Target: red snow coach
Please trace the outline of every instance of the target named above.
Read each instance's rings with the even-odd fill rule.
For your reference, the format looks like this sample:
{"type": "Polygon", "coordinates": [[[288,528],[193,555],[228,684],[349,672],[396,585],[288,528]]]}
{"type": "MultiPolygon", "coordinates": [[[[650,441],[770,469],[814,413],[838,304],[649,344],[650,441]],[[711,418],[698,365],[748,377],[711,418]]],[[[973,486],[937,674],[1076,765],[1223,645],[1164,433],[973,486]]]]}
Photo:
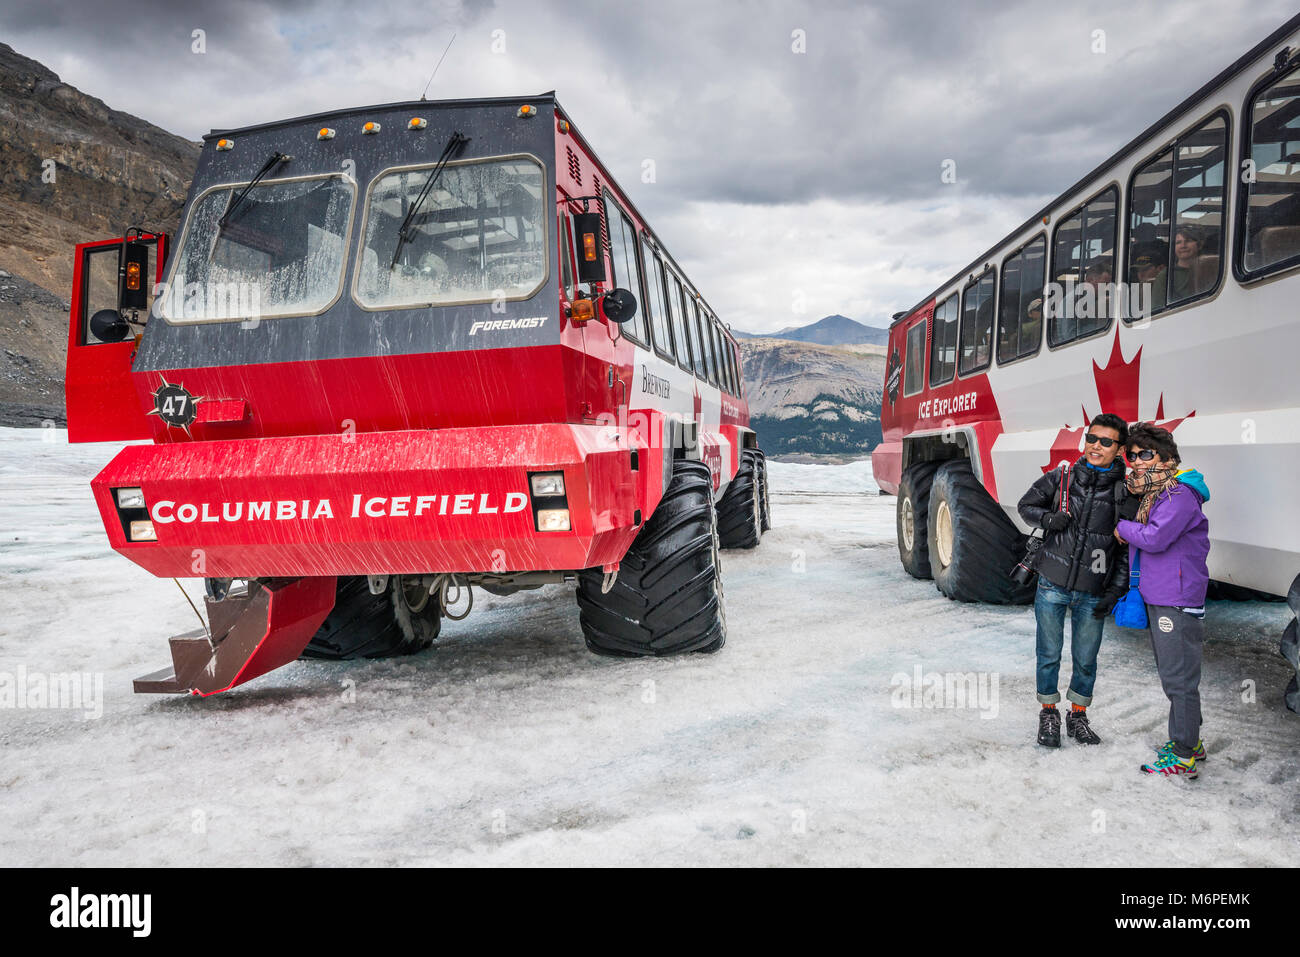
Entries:
{"type": "MultiPolygon", "coordinates": [[[[1080,456],[1086,425],[1102,411],[1172,429],[1185,462],[1209,479],[1210,571],[1221,596],[1286,595],[1300,614],[1300,501],[1290,484],[1300,469],[1300,381],[1292,369],[1300,348],[1300,19],[1294,18],[892,324],[882,414],[884,441],[873,453],[873,471],[881,488],[897,495],[898,548],[904,569],[918,578],[933,578],[941,593],[962,601],[1015,602],[1032,596],[1006,574],[1023,552],[1023,526],[1014,508],[1027,487],[1044,472],[1080,456]]],[[[1282,651],[1298,669],[1297,623],[1290,622],[1282,651]]],[[[1300,708],[1296,679],[1286,693],[1289,706],[1300,708]]]]}
{"type": "Polygon", "coordinates": [[[205,578],[209,629],[171,639],[173,666],[135,681],[137,692],[218,693],[300,657],[340,659],[408,654],[430,646],[445,617],[463,618],[474,585],[498,595],[560,582],[575,582],[582,633],[592,652],[627,657],[717,651],[727,638],[718,547],[755,547],[768,523],[765,461],[750,427],[736,342],[549,93],[536,97],[405,103],[342,111],[206,135],[174,248],[157,232],[78,246],[67,369],[68,424],[71,441],[153,440],[125,447],[91,483],[112,548],[157,576],[205,578]]]}

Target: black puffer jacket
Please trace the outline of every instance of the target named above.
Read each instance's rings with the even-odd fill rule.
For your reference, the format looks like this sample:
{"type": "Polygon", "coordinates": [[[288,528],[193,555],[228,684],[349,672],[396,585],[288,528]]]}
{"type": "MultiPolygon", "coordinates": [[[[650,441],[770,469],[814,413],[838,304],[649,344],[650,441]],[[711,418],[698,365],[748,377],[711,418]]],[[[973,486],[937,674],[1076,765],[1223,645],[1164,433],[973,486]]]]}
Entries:
{"type": "MultiPolygon", "coordinates": [[[[1122,596],[1128,589],[1129,568],[1128,549],[1115,539],[1114,534],[1123,500],[1130,497],[1122,485],[1125,475],[1124,464],[1118,460],[1105,473],[1091,468],[1082,456],[1070,470],[1068,509],[1071,519],[1067,528],[1057,532],[1046,529],[1038,563],[1039,575],[1058,587],[1111,597],[1122,596]]],[[[1018,503],[1018,513],[1032,527],[1042,527],[1043,518],[1054,510],[1062,470],[1056,469],[1045,474],[1033,484],[1018,503]]]]}

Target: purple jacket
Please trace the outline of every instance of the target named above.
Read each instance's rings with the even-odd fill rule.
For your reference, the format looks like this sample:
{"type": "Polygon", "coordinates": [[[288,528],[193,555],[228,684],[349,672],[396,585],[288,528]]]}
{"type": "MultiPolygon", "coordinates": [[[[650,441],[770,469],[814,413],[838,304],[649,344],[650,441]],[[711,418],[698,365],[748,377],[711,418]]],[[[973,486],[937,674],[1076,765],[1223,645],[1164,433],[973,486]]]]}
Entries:
{"type": "Polygon", "coordinates": [[[1190,484],[1183,481],[1158,497],[1152,508],[1147,524],[1126,520],[1118,521],[1117,531],[1130,545],[1130,565],[1139,560],[1139,591],[1147,604],[1183,607],[1199,607],[1204,605],[1209,577],[1206,559],[1209,551],[1208,522],[1202,511],[1203,500],[1208,500],[1208,493],[1201,495],[1197,487],[1200,477],[1197,473],[1190,484]]]}

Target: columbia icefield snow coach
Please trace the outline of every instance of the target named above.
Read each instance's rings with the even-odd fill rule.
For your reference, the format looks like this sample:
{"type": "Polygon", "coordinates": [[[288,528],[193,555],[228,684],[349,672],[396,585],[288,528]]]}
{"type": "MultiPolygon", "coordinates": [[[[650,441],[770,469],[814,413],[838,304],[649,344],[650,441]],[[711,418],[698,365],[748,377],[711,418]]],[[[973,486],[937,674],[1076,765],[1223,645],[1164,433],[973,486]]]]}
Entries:
{"type": "MultiPolygon", "coordinates": [[[[1293,487],[1300,465],[1300,243],[1300,19],[1297,15],[891,325],[882,413],[883,441],[873,452],[873,471],[881,489],[897,495],[898,548],[904,569],[957,601],[1029,601],[1033,592],[1007,575],[1023,552],[1026,528],[1016,512],[1017,500],[1037,477],[1080,455],[1088,422],[1102,412],[1171,429],[1185,464],[1203,472],[1209,481],[1210,573],[1220,597],[1286,596],[1294,614],[1300,614],[1300,498],[1293,487]]],[[[1282,638],[1282,654],[1300,671],[1295,619],[1282,638]]],[[[1300,690],[1294,676],[1286,693],[1287,706],[1300,711],[1300,690]]]]}
{"type": "Polygon", "coordinates": [[[736,341],[600,162],[551,94],[532,97],[406,103],[341,111],[206,135],[173,249],[166,234],[134,228],[121,238],[77,246],[65,395],[70,441],[153,440],[124,447],[91,484],[112,548],[157,576],[205,579],[208,627],[171,639],[172,665],[135,681],[136,691],[213,694],[299,658],[385,657],[429,647],[445,618],[463,618],[476,586],[498,595],[565,581],[574,585],[585,643],[596,653],[629,657],[717,651],[727,636],[718,547],[754,548],[769,523],[765,461],[750,425],[736,341]]]}

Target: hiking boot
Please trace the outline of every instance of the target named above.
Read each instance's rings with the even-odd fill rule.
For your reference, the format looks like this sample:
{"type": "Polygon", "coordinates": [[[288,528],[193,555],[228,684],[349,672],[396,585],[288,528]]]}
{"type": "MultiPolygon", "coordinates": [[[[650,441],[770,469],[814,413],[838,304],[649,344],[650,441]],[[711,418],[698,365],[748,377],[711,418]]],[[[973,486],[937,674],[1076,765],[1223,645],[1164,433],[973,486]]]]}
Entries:
{"type": "Polygon", "coordinates": [[[1059,711],[1055,708],[1044,707],[1040,709],[1039,727],[1037,738],[1037,743],[1043,746],[1055,748],[1060,748],[1060,718],[1059,711]]]}
{"type": "MultiPolygon", "coordinates": [[[[1202,740],[1198,740],[1192,755],[1198,763],[1206,760],[1207,754],[1202,740]]],[[[1173,752],[1174,742],[1171,740],[1166,742],[1156,750],[1158,755],[1165,752],[1173,752]]]]}
{"type": "Polygon", "coordinates": [[[1090,727],[1086,711],[1070,711],[1066,717],[1066,724],[1067,736],[1074,739],[1080,744],[1095,745],[1101,743],[1101,739],[1090,727]]]}
{"type": "Polygon", "coordinates": [[[1161,774],[1171,776],[1184,776],[1190,779],[1195,779],[1198,775],[1196,757],[1182,758],[1170,750],[1160,752],[1154,761],[1141,766],[1140,770],[1149,774],[1161,774]]]}

